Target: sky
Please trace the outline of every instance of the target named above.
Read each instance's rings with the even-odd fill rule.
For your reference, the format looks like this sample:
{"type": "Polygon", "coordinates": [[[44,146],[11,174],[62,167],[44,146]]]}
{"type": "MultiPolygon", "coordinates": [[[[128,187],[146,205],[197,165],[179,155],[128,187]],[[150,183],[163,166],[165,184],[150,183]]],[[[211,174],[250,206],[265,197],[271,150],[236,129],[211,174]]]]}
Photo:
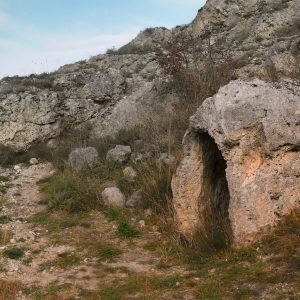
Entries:
{"type": "Polygon", "coordinates": [[[206,0],[70,0],[0,0],[0,77],[16,75],[25,75],[52,71],[65,64],[85,59],[104,52],[113,46],[117,48],[125,44],[135,37],[142,30],[149,27],[163,26],[169,28],[192,21],[200,8],[204,5],[206,0]]]}

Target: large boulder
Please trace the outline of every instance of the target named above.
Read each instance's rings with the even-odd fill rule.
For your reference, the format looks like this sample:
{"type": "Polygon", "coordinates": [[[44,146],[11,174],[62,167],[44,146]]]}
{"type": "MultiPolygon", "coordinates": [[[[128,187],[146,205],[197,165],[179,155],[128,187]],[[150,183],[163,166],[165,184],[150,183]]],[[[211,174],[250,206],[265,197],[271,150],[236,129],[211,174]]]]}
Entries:
{"type": "Polygon", "coordinates": [[[216,219],[221,217],[229,220],[232,231],[234,244],[238,246],[248,244],[260,238],[262,234],[274,227],[282,217],[290,213],[300,205],[300,82],[267,83],[257,80],[246,82],[237,80],[230,83],[224,87],[213,97],[206,100],[190,120],[190,127],[184,138],[184,154],[180,165],[172,182],[177,227],[180,232],[189,239],[193,238],[197,231],[203,229],[207,220],[207,212],[215,214],[216,219]]]}
{"type": "Polygon", "coordinates": [[[98,151],[93,147],[87,147],[85,148],[77,148],[72,151],[69,155],[68,162],[68,166],[72,169],[76,171],[79,171],[86,167],[91,167],[97,162],[98,158],[98,151]]]}

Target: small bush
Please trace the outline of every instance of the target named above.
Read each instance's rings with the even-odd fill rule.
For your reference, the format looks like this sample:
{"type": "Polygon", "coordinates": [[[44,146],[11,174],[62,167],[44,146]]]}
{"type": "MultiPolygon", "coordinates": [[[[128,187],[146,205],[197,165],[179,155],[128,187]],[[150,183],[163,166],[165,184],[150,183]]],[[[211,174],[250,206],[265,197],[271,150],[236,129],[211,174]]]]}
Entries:
{"type": "Polygon", "coordinates": [[[9,258],[14,260],[18,260],[23,257],[24,253],[24,250],[17,248],[12,248],[8,249],[3,252],[4,256],[8,257],[9,258]]]}
{"type": "Polygon", "coordinates": [[[155,162],[145,163],[137,167],[139,175],[137,180],[139,184],[142,188],[143,194],[143,200],[142,205],[144,209],[151,208],[155,214],[160,215],[172,215],[172,197],[171,182],[175,167],[170,167],[162,163],[155,162]]]}

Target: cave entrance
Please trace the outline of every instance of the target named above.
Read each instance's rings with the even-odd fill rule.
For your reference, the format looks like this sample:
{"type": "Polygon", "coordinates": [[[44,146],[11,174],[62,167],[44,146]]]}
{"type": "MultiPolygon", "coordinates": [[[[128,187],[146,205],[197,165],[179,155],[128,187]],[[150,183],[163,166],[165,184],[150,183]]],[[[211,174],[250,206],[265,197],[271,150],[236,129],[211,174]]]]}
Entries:
{"type": "Polygon", "coordinates": [[[217,249],[225,248],[230,246],[232,234],[228,211],[230,199],[230,195],[226,175],[226,170],[227,166],[226,162],[212,137],[207,133],[199,134],[199,140],[202,150],[203,176],[201,196],[201,203],[203,215],[203,223],[206,237],[214,248],[217,249]]]}

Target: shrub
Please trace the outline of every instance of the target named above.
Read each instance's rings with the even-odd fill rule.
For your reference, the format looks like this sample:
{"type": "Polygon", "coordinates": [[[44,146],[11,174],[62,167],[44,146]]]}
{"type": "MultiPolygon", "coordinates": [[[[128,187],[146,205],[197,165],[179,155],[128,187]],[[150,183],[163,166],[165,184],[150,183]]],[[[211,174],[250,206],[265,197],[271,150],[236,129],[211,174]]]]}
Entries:
{"type": "Polygon", "coordinates": [[[168,215],[172,215],[172,198],[171,181],[174,169],[161,163],[155,162],[150,163],[144,163],[138,167],[138,171],[139,175],[137,180],[139,184],[142,188],[143,194],[143,203],[142,201],[143,208],[150,208],[158,215],[162,215],[164,216],[168,215]]]}
{"type": "Polygon", "coordinates": [[[24,250],[17,248],[11,248],[9,249],[8,249],[3,252],[4,256],[8,257],[9,258],[15,260],[19,260],[22,256],[23,258],[24,252],[24,250]]]}

